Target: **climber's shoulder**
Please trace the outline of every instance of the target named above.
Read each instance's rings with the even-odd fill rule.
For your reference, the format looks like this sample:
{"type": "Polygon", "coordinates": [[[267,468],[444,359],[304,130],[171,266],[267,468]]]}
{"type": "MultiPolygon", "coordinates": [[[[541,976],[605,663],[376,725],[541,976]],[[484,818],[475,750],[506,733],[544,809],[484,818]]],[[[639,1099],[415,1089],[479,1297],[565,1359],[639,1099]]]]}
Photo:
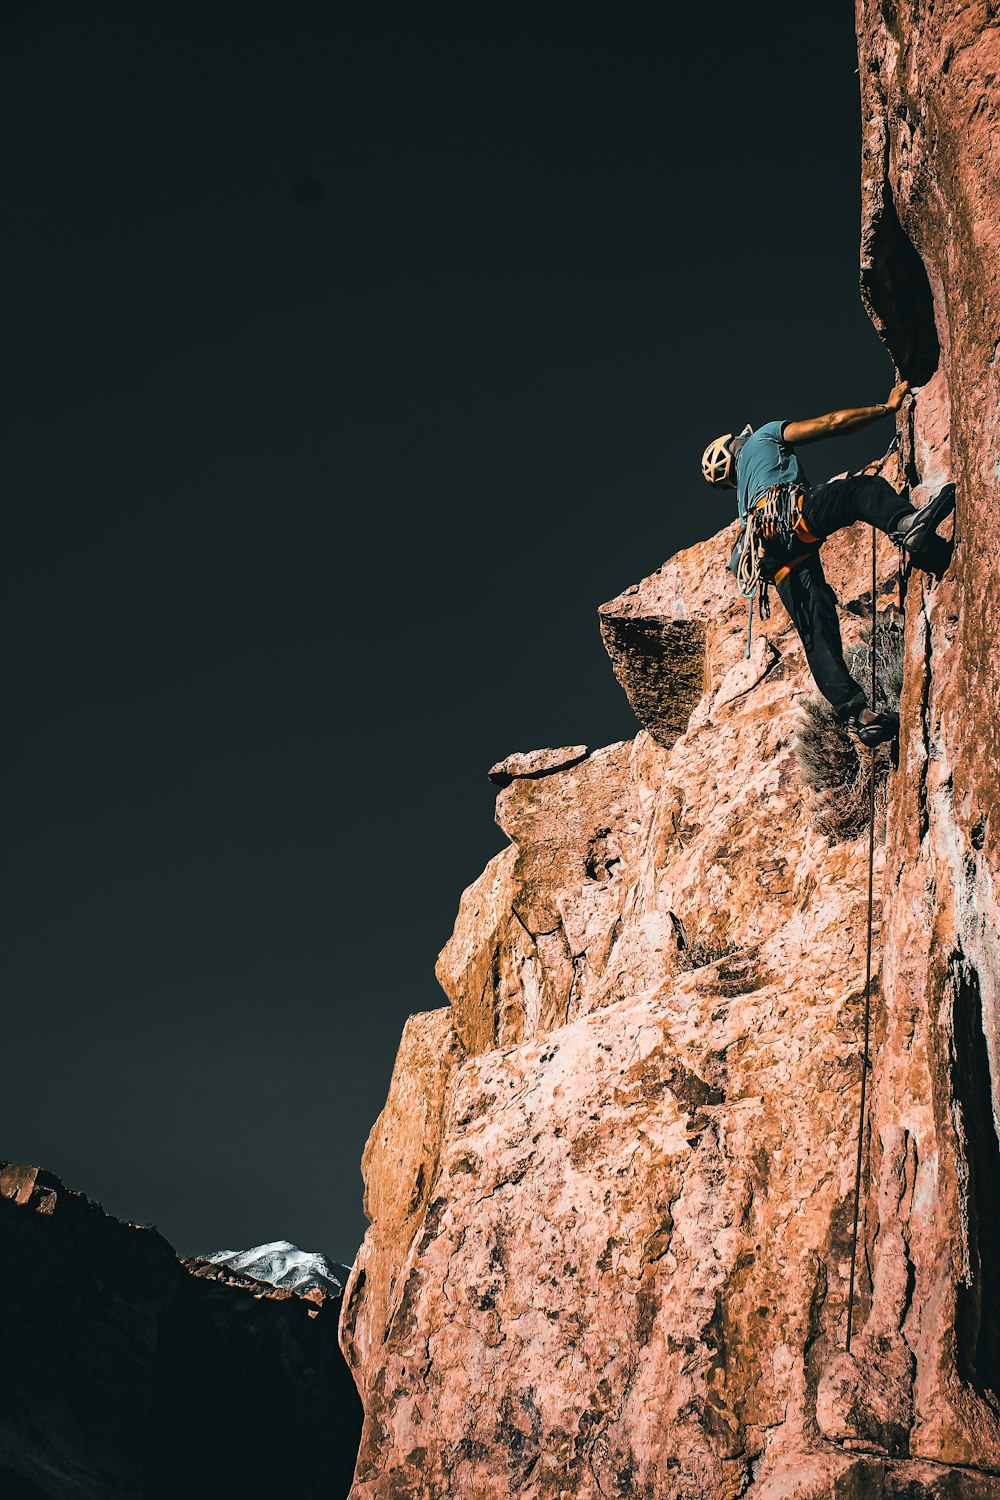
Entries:
{"type": "Polygon", "coordinates": [[[785,429],[794,425],[786,419],[779,419],[770,421],[755,429],[745,445],[745,449],[752,445],[756,448],[762,447],[768,444],[778,444],[787,443],[785,436],[785,429]]]}

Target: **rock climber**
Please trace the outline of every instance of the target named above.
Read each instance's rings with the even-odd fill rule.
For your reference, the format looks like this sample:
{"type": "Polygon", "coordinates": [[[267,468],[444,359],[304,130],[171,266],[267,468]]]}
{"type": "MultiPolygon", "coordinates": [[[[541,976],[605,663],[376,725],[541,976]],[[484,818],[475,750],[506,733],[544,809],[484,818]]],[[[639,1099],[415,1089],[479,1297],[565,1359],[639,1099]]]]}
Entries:
{"type": "Polygon", "coordinates": [[[825,578],[820,551],[822,542],[836,530],[859,521],[872,524],[905,550],[918,566],[941,521],[955,508],[955,485],[949,483],[919,511],[911,504],[907,491],[898,492],[882,477],[858,473],[811,487],[795,452],[803,444],[854,431],[898,410],[909,393],[908,381],[896,383],[887,400],[880,405],[836,411],[807,421],[771,421],[761,427],[719,437],[706,448],[702,461],[703,476],[711,485],[737,489],[737,504],[743,532],[728,566],[743,579],[743,568],[753,552],[763,582],[774,585],[801,639],[814,682],[858,741],[871,748],[898,735],[899,717],[892,709],[872,710],[862,687],[849,673],[843,654],[836,596],[825,578]]]}

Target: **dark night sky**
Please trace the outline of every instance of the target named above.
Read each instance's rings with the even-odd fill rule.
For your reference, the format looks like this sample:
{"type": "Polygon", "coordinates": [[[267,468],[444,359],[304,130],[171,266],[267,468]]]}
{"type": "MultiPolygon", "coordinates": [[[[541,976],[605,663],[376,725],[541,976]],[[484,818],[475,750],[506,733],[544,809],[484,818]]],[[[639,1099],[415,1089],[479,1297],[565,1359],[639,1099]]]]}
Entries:
{"type": "MultiPolygon", "coordinates": [[[[444,1003],[432,972],[464,888],[501,844],[486,767],[515,748],[621,739],[636,729],[598,638],[596,606],[729,519],[731,503],[702,484],[697,461],[707,440],[729,427],[885,398],[893,372],[858,302],[859,122],[851,5],[695,6],[680,30],[665,7],[607,8],[592,22],[469,5],[460,16],[338,8],[33,3],[6,7],[2,43],[5,504],[2,583],[5,710],[2,1155],[40,1162],[124,1217],[155,1221],[183,1253],[287,1238],[350,1261],[363,1233],[359,1155],[385,1094],[404,1017],[444,1003]]],[[[881,451],[890,434],[874,429],[811,456],[817,479],[881,451]]]]}

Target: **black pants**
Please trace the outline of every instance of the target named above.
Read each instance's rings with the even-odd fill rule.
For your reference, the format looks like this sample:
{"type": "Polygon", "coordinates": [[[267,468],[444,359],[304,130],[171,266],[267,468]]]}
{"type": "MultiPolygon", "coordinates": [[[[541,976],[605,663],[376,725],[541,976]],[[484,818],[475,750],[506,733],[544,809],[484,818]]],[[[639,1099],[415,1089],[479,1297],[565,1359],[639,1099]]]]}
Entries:
{"type": "MultiPolygon", "coordinates": [[[[843,653],[836,596],[826,580],[818,546],[811,551],[806,561],[797,566],[775,587],[800,636],[815,684],[844,721],[860,713],[867,705],[866,693],[848,671],[843,653]]],[[[903,516],[915,511],[907,496],[898,494],[887,481],[879,477],[862,475],[832,481],[810,489],[803,508],[803,519],[810,532],[824,540],[834,531],[858,521],[869,522],[885,533],[892,531],[903,516]]],[[[781,556],[767,553],[773,567],[780,566],[781,556]]]]}

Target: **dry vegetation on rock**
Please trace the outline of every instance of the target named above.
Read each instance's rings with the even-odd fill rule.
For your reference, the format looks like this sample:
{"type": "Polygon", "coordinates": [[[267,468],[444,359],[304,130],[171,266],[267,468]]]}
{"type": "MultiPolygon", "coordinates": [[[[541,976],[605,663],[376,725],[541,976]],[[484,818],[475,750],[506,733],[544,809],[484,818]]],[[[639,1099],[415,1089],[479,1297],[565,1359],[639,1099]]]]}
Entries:
{"type": "MultiPolygon", "coordinates": [[[[825,699],[815,693],[805,700],[796,730],[796,755],[802,779],[814,794],[810,815],[817,830],[835,842],[848,842],[857,838],[867,825],[870,803],[870,777],[875,774],[877,836],[884,836],[889,777],[892,769],[892,746],[884,745],[873,751],[860,748],[825,699]]],[[[903,629],[894,621],[885,619],[876,630],[875,678],[878,705],[898,710],[903,678],[903,629]]],[[[848,663],[853,674],[872,699],[872,679],[870,653],[871,628],[866,628],[848,663]]]]}

